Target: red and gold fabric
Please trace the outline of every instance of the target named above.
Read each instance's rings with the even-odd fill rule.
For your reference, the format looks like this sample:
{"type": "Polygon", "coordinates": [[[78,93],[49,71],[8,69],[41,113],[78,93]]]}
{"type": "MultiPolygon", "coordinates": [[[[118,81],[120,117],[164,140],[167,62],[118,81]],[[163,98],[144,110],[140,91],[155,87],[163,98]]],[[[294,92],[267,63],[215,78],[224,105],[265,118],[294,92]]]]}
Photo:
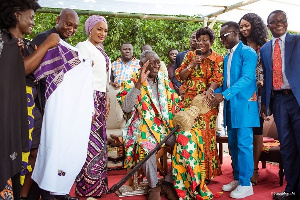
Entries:
{"type": "MultiPolygon", "coordinates": [[[[183,108],[180,104],[178,96],[167,78],[160,73],[158,74],[158,86],[159,102],[152,98],[151,97],[153,94],[150,86],[145,82],[141,88],[141,95],[139,96],[131,117],[124,128],[123,133],[125,148],[125,159],[124,166],[127,168],[131,167],[146,156],[170,131],[173,127],[173,117],[179,110],[183,108]]],[[[209,199],[213,198],[213,195],[204,183],[205,178],[203,144],[201,132],[198,128],[195,128],[187,132],[178,130],[175,134],[177,142],[175,143],[172,159],[174,187],[181,199],[190,199],[195,197],[198,199],[209,199]]],[[[124,99],[130,90],[138,80],[138,73],[135,73],[131,79],[123,83],[117,98],[121,106],[124,99]]]]}
{"type": "MultiPolygon", "coordinates": [[[[124,143],[125,147],[125,156],[124,167],[129,168],[135,165],[139,161],[143,159],[157,144],[161,142],[166,135],[172,130],[173,126],[172,120],[175,113],[180,109],[178,96],[169,80],[163,73],[159,72],[157,80],[158,84],[158,102],[155,98],[151,98],[153,95],[153,91],[146,80],[141,87],[141,93],[138,98],[131,117],[126,124],[123,130],[124,143]]],[[[120,92],[117,95],[117,99],[121,106],[124,99],[128,92],[133,88],[139,77],[139,72],[133,74],[133,77],[127,81],[123,82],[120,92]]]]}
{"type": "Polygon", "coordinates": [[[176,141],[173,154],[172,161],[174,185],[176,191],[178,195],[181,200],[199,199],[203,200],[208,199],[212,199],[213,195],[204,182],[205,180],[205,173],[204,151],[203,140],[199,129],[194,127],[191,131],[182,131],[176,133],[176,141]]]}
{"type": "MultiPolygon", "coordinates": [[[[181,71],[188,67],[188,66],[196,55],[195,51],[189,51],[186,55],[181,66],[175,71],[175,75],[177,79],[183,83],[184,92],[185,90],[183,101],[184,106],[187,110],[190,106],[191,102],[196,95],[208,90],[208,89],[212,82],[218,83],[220,87],[223,83],[223,57],[214,52],[206,58],[202,59],[202,64],[201,62],[200,68],[196,68],[192,70],[187,80],[185,81],[181,80],[179,74],[181,71]]],[[[219,161],[217,145],[216,140],[216,120],[218,113],[218,107],[216,107],[204,115],[200,115],[196,122],[195,127],[201,130],[202,135],[204,143],[204,160],[206,173],[205,174],[206,179],[211,179],[222,174],[221,169],[220,161],[219,161]]]]}

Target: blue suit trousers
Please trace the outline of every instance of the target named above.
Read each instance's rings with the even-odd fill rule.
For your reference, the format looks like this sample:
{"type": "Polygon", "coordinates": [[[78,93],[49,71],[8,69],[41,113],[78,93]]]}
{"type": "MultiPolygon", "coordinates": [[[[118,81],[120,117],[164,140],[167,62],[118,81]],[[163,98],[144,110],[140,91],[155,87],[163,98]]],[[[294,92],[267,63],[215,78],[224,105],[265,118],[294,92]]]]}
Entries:
{"type": "Polygon", "coordinates": [[[226,121],[228,136],[228,141],[230,154],[232,158],[233,167],[234,171],[234,180],[239,180],[239,185],[244,186],[250,186],[250,180],[252,176],[254,167],[253,152],[253,127],[237,128],[231,128],[231,115],[230,104],[228,103],[226,107],[227,110],[226,115],[226,121]]]}
{"type": "Polygon", "coordinates": [[[285,95],[283,94],[275,94],[271,101],[271,108],[273,112],[274,119],[277,127],[279,142],[280,140],[280,149],[282,157],[285,176],[287,183],[285,191],[288,192],[295,192],[298,196],[300,193],[300,132],[300,107],[294,95],[292,94],[285,95]]]}

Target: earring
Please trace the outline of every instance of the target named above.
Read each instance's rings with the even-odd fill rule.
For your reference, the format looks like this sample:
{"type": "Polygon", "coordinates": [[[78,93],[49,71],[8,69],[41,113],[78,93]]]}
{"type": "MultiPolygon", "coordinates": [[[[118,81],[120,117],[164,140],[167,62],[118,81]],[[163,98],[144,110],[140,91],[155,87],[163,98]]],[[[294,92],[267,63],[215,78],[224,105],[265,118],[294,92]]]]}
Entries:
{"type": "Polygon", "coordinates": [[[89,33],[89,38],[91,38],[91,30],[89,33]]]}

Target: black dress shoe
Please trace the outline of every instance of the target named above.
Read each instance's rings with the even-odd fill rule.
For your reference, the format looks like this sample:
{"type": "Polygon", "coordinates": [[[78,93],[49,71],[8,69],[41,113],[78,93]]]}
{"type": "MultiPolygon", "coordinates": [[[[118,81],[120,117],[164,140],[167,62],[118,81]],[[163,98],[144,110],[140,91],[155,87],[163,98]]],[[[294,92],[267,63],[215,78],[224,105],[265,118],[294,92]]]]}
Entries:
{"type": "Polygon", "coordinates": [[[298,199],[298,198],[295,194],[294,192],[287,192],[283,191],[285,192],[274,193],[273,195],[273,199],[278,200],[291,200],[298,199]]]}
{"type": "Polygon", "coordinates": [[[68,194],[64,195],[53,195],[53,197],[57,200],[78,200],[80,199],[76,197],[72,197],[68,194]]]}

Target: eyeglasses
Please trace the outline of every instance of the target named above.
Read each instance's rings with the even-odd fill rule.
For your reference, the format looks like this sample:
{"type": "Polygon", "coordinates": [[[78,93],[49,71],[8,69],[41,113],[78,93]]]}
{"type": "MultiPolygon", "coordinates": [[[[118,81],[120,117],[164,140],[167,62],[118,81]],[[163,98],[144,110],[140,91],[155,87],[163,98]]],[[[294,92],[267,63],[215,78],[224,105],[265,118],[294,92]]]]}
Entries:
{"type": "Polygon", "coordinates": [[[235,32],[233,31],[231,31],[229,32],[219,36],[218,38],[221,40],[223,40],[227,38],[227,36],[235,32]]]}
{"type": "Polygon", "coordinates": [[[282,23],[283,24],[287,23],[287,18],[279,20],[274,20],[268,23],[269,24],[273,25],[277,25],[278,23],[282,23]]]}

